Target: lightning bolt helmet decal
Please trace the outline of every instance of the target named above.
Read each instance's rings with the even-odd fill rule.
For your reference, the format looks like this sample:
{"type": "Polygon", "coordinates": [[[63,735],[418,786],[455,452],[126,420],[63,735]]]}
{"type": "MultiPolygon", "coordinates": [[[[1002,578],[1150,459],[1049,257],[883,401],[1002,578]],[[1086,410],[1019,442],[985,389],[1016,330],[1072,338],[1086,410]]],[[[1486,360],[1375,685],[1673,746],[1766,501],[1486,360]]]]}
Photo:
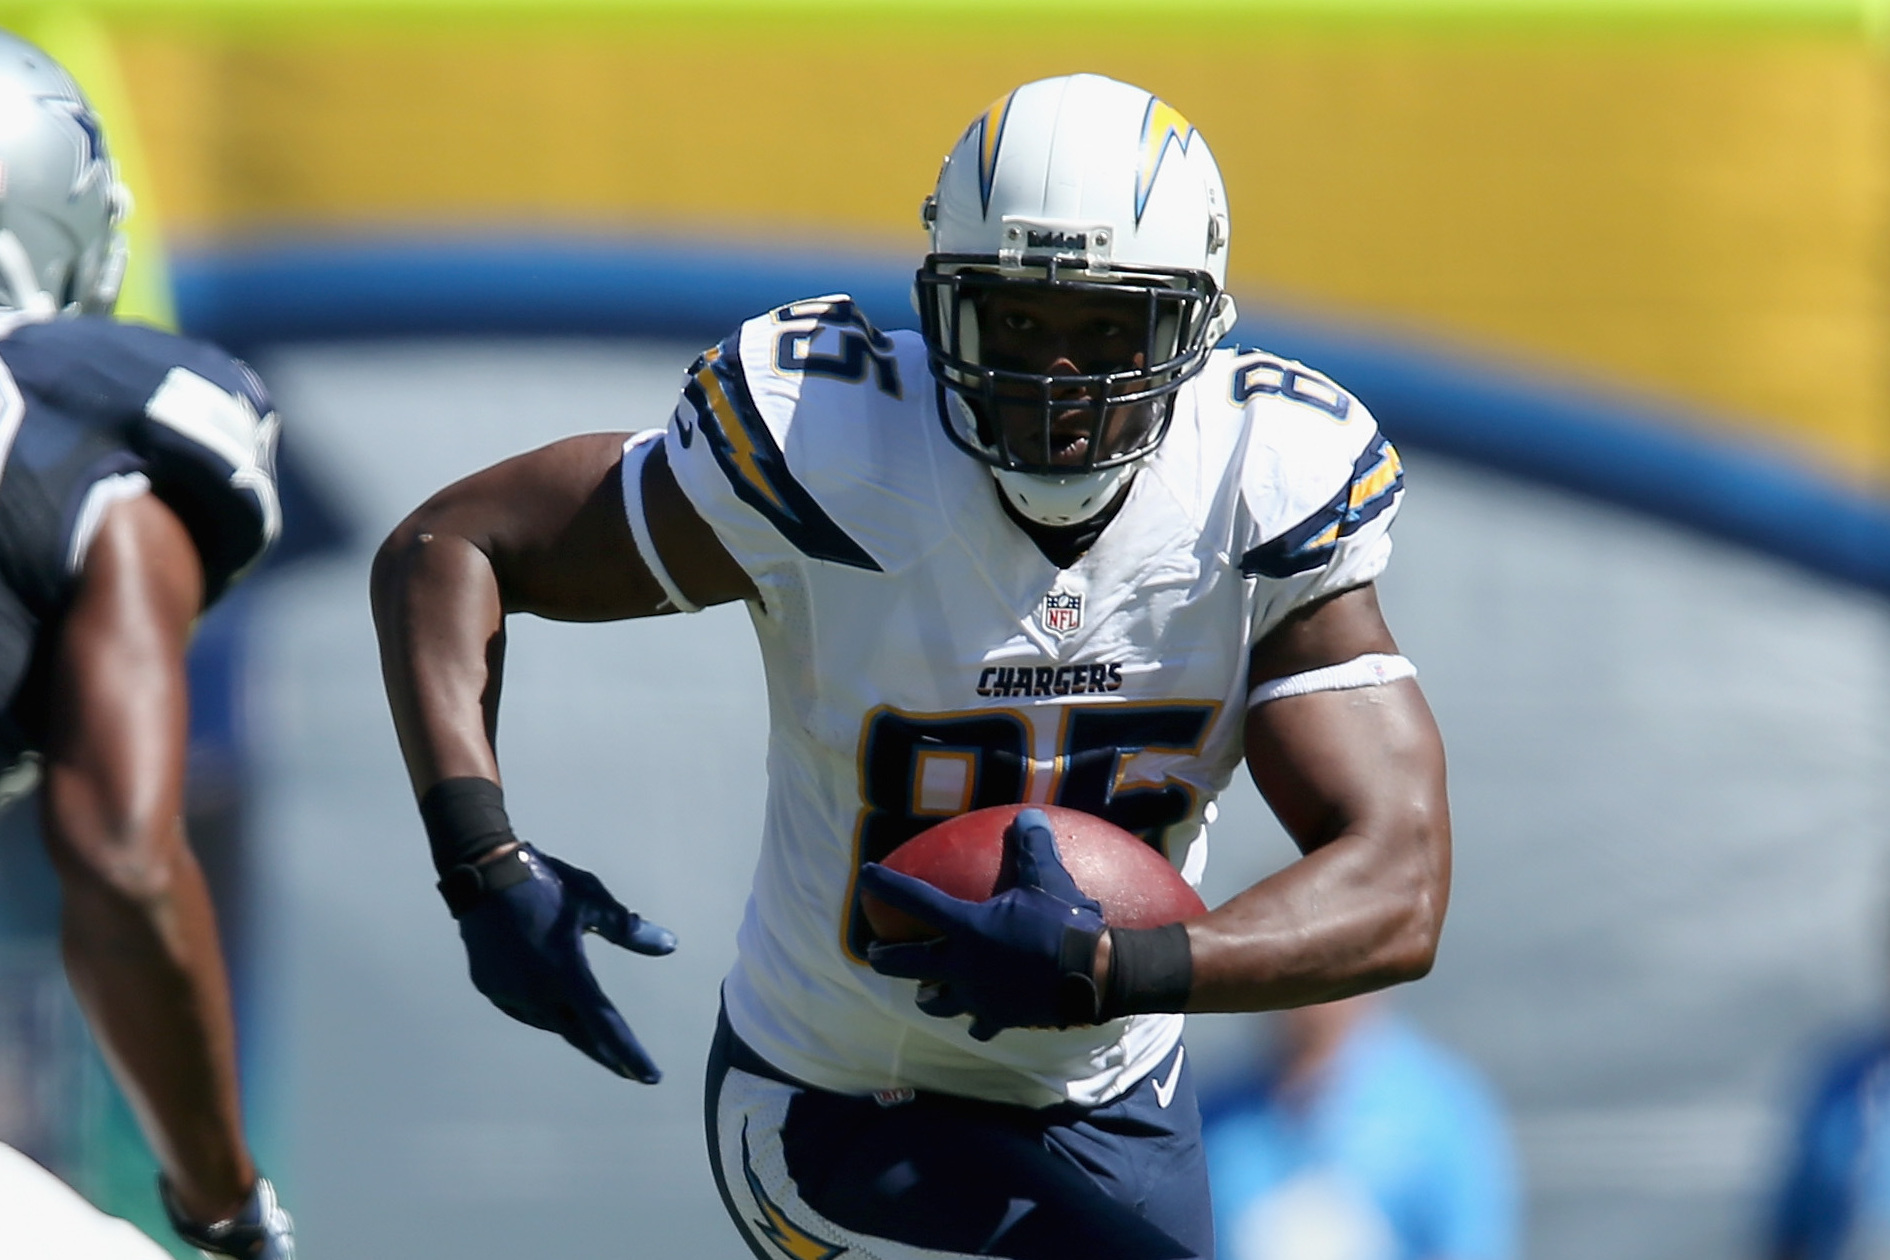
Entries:
{"type": "Polygon", "coordinates": [[[1134,205],[1135,221],[1140,224],[1155,179],[1172,139],[1185,153],[1196,132],[1190,123],[1173,107],[1151,95],[1144,115],[1141,138],[1141,157],[1137,172],[1134,205]]]}
{"type": "Polygon", "coordinates": [[[1005,124],[1014,92],[996,100],[972,126],[978,133],[979,184],[982,210],[988,216],[995,175],[995,166],[1005,124]]]}

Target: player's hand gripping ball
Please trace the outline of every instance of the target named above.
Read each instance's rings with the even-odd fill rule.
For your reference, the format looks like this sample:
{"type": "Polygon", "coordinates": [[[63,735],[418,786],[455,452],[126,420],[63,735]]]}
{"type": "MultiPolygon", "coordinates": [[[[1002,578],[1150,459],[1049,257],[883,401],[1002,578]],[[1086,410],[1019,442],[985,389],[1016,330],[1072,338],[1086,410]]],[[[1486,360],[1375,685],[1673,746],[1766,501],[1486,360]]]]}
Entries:
{"type": "Polygon", "coordinates": [[[1168,863],[1140,840],[1097,818],[1064,808],[1009,806],[974,812],[941,824],[902,845],[882,863],[868,863],[861,870],[862,909],[880,939],[869,947],[869,964],[882,974],[921,981],[918,1007],[936,1017],[972,1015],[971,1036],[987,1041],[1008,1027],[1059,1028],[1094,1022],[1100,1006],[1092,971],[1098,940],[1108,927],[1155,927],[1203,912],[1200,900],[1168,863]]]}
{"type": "MultiPolygon", "coordinates": [[[[1057,857],[1080,891],[1098,902],[1108,927],[1140,928],[1157,927],[1203,914],[1206,908],[1196,892],[1158,851],[1135,835],[1095,815],[1059,806],[1037,806],[1053,830],[1057,857]]],[[[1016,870],[1005,842],[1008,829],[1025,806],[1007,805],[973,811],[941,822],[896,848],[882,863],[886,868],[913,877],[961,900],[984,902],[1016,881],[1016,870]]],[[[938,935],[935,927],[869,893],[862,898],[862,910],[877,940],[905,943],[938,935]]]]}

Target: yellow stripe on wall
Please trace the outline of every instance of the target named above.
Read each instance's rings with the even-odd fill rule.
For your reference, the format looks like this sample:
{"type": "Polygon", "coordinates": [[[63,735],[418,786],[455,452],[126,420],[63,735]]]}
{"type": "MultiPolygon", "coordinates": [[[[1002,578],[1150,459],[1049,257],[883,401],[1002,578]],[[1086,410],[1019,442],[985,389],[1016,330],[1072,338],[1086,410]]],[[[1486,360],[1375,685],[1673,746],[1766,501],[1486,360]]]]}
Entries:
{"type": "Polygon", "coordinates": [[[1151,88],[1200,127],[1226,172],[1234,218],[1232,273],[1236,291],[1582,372],[1599,382],[1687,399],[1751,431],[1784,434],[1822,463],[1861,479],[1890,480],[1890,394],[1882,243],[1890,229],[1884,63],[1857,26],[1740,34],[1402,30],[1235,22],[1224,32],[1125,16],[1099,54],[1071,55],[1068,40],[993,38],[990,26],[943,7],[937,17],[851,22],[832,4],[808,19],[678,20],[674,15],[485,28],[389,23],[342,27],[123,21],[118,49],[170,227],[197,241],[288,230],[357,231],[388,227],[650,231],[922,251],[916,210],[944,152],[981,109],[1023,80],[1082,67],[1151,88]]]}

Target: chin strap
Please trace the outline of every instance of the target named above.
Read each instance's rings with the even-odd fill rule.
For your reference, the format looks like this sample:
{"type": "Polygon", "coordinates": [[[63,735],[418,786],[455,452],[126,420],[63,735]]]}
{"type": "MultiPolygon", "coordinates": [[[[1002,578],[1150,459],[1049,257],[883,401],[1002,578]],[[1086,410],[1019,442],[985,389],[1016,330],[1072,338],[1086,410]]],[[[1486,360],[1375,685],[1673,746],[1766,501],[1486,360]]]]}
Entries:
{"type": "Polygon", "coordinates": [[[1139,466],[1139,462],[1065,477],[1050,476],[993,468],[992,473],[1009,504],[1023,517],[1039,525],[1060,529],[1083,524],[1100,514],[1113,502],[1139,466]]]}

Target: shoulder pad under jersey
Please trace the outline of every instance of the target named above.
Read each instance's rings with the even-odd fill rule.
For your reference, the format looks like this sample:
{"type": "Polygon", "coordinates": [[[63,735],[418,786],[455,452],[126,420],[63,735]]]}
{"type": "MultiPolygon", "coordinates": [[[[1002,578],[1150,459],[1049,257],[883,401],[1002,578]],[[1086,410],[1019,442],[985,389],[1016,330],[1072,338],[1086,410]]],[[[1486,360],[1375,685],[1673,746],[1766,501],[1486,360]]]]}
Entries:
{"type": "Polygon", "coordinates": [[[100,316],[24,324],[0,342],[0,358],[24,396],[61,412],[78,423],[114,429],[139,458],[154,490],[187,526],[205,566],[206,604],[266,551],[282,528],[273,461],[279,423],[266,389],[248,366],[212,345],[100,316]]]}
{"type": "Polygon", "coordinates": [[[930,381],[910,334],[879,332],[845,294],[787,304],[751,320],[701,357],[689,371],[666,438],[670,464],[684,492],[750,570],[774,557],[812,559],[874,572],[897,566],[913,549],[915,518],[931,522],[938,513],[922,434],[911,431],[913,407],[924,402],[930,381]]]}
{"type": "Polygon", "coordinates": [[[1294,361],[1261,352],[1246,352],[1234,361],[1229,379],[1230,401],[1246,408],[1249,431],[1241,471],[1241,494],[1253,530],[1239,561],[1247,576],[1284,579],[1329,566],[1355,537],[1380,534],[1397,507],[1403,484],[1401,460],[1366,408],[1354,397],[1321,374],[1294,361]]]}

